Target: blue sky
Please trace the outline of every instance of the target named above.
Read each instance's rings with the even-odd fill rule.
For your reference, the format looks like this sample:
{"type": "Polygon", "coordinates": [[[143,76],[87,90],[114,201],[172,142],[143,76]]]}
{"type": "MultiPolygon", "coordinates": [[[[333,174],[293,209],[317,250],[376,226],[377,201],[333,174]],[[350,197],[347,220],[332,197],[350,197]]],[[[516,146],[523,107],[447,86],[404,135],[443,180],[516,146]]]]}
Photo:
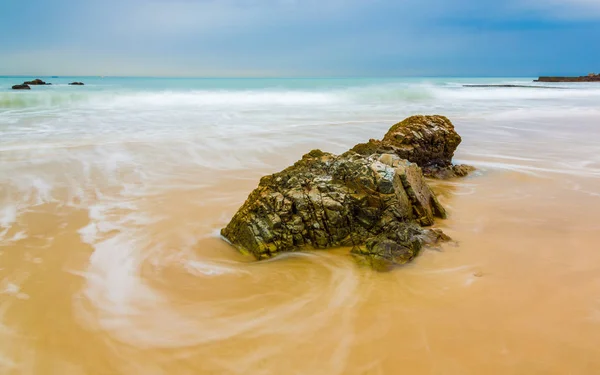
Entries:
{"type": "Polygon", "coordinates": [[[339,0],[16,0],[2,0],[0,6],[0,75],[147,75],[170,76],[531,76],[547,74],[584,74],[600,70],[600,0],[339,0]]]}

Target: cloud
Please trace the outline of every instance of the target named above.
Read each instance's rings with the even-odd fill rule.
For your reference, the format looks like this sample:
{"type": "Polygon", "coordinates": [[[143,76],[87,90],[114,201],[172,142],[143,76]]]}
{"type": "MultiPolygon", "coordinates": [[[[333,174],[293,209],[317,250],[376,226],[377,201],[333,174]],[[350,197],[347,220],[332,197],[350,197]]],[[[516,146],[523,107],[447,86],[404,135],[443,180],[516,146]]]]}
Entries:
{"type": "Polygon", "coordinates": [[[62,74],[147,75],[201,75],[212,76],[235,75],[433,75],[530,74],[594,69],[600,53],[590,50],[593,35],[599,35],[600,2],[585,0],[505,0],[402,0],[264,0],[260,1],[244,0],[56,0],[51,3],[40,0],[10,1],[0,16],[0,35],[12,36],[0,40],[0,74],[37,73],[62,74]],[[24,28],[18,26],[19,15],[38,11],[44,16],[24,28]],[[557,49],[570,52],[556,57],[557,49]]]}
{"type": "Polygon", "coordinates": [[[363,7],[362,2],[351,0],[334,0],[325,2],[313,0],[268,0],[260,2],[239,0],[176,0],[172,1],[158,0],[143,1],[137,0],[118,2],[107,8],[113,14],[110,18],[117,19],[113,23],[117,30],[155,34],[167,34],[178,35],[201,32],[215,32],[242,31],[251,27],[259,28],[296,22],[312,23],[339,18],[345,14],[357,11],[363,7]]]}

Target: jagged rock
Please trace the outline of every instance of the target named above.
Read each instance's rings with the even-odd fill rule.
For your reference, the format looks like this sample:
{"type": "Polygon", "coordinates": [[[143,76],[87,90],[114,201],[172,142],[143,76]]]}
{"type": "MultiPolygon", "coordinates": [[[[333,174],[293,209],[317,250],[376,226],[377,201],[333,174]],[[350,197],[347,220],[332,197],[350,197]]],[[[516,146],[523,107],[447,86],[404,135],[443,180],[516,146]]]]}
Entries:
{"type": "Polygon", "coordinates": [[[467,165],[452,166],[452,160],[455,150],[461,142],[461,137],[455,130],[453,125],[449,119],[443,116],[424,116],[420,115],[410,117],[392,126],[382,140],[370,140],[366,143],[356,145],[351,151],[364,155],[369,155],[375,153],[393,153],[420,166],[427,177],[438,178],[463,177],[475,169],[467,165]]]}
{"type": "Polygon", "coordinates": [[[451,165],[452,156],[461,139],[448,119],[442,116],[413,116],[393,126],[383,139],[360,144],[339,156],[313,149],[292,166],[278,173],[264,177],[229,223],[220,234],[243,252],[252,254],[256,259],[266,259],[283,252],[346,246],[352,248],[351,254],[359,261],[379,270],[385,270],[394,265],[406,263],[416,257],[423,246],[449,240],[441,231],[423,228],[434,224],[434,218],[446,218],[446,213],[424,178],[423,171],[433,177],[443,178],[464,176],[474,168],[463,165],[451,165]]]}
{"type": "Polygon", "coordinates": [[[40,79],[34,79],[36,80],[28,81],[24,82],[25,85],[49,85],[49,83],[47,83],[40,79]]]}
{"type": "Polygon", "coordinates": [[[16,85],[13,85],[12,88],[14,90],[29,90],[31,89],[29,85],[25,84],[20,84],[16,85]]]}
{"type": "Polygon", "coordinates": [[[82,82],[71,82],[73,83],[69,83],[69,85],[73,85],[82,86],[85,84],[82,82]]]}
{"type": "Polygon", "coordinates": [[[263,178],[221,234],[241,251],[250,253],[257,259],[269,258],[282,252],[306,249],[320,249],[344,246],[355,247],[355,253],[364,255],[384,245],[371,246],[371,250],[366,250],[366,243],[376,243],[382,234],[392,241],[401,239],[398,248],[389,250],[394,256],[388,257],[391,263],[403,263],[415,256],[426,239],[431,237],[428,230],[419,227],[433,225],[434,217],[445,218],[446,212],[426,183],[419,167],[393,154],[375,154],[366,156],[351,152],[338,156],[317,150],[313,150],[292,166],[278,173],[263,178]],[[396,250],[410,248],[409,253],[400,256],[396,250]]]}
{"type": "Polygon", "coordinates": [[[366,242],[365,246],[358,246],[353,248],[351,253],[358,261],[380,271],[385,271],[398,264],[403,264],[408,262],[418,255],[424,245],[431,245],[450,240],[451,239],[439,230],[425,230],[415,224],[397,224],[397,228],[388,231],[370,239],[366,242]]]}
{"type": "Polygon", "coordinates": [[[383,139],[383,143],[396,147],[396,154],[401,157],[417,164],[422,167],[433,166],[450,166],[452,163],[452,158],[456,149],[461,142],[461,138],[455,130],[453,125],[449,119],[443,116],[412,116],[399,123],[392,126],[383,139]]]}

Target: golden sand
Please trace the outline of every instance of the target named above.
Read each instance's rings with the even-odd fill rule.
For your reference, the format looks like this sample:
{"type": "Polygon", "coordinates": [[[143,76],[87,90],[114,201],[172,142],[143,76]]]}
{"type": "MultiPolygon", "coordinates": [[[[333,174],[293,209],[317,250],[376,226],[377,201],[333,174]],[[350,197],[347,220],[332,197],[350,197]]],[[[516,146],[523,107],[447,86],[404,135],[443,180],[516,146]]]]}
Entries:
{"type": "MultiPolygon", "coordinates": [[[[600,372],[600,203],[597,179],[569,173],[481,168],[477,175],[461,180],[432,183],[451,216],[437,225],[455,240],[440,251],[427,250],[411,264],[384,274],[355,266],[346,249],[291,255],[260,263],[239,254],[215,233],[228,220],[266,170],[218,173],[195,170],[199,183],[211,181],[210,188],[175,185],[150,196],[131,196],[126,203],[107,208],[107,196],[116,193],[108,188],[94,201],[58,194],[55,202],[34,205],[4,233],[0,253],[0,374],[109,374],[306,374],[315,375],[412,374],[592,374],[600,372]],[[89,209],[97,203],[96,216],[89,209]]],[[[17,193],[4,189],[4,196],[17,193]]]]}

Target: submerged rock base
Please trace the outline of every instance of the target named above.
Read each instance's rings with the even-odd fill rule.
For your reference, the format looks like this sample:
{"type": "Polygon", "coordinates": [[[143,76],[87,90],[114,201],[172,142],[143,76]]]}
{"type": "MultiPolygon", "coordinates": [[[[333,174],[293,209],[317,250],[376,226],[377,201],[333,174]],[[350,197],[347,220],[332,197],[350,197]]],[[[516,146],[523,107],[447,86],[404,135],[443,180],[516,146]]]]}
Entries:
{"type": "Polygon", "coordinates": [[[352,247],[352,253],[358,260],[381,271],[397,264],[404,264],[417,256],[423,246],[449,239],[440,231],[423,228],[433,225],[435,218],[446,218],[446,212],[426,182],[419,163],[434,172],[457,175],[464,173],[462,168],[451,164],[452,155],[461,140],[449,120],[441,116],[416,116],[405,120],[406,127],[401,123],[394,126],[383,141],[372,140],[341,155],[335,155],[317,150],[313,150],[292,166],[280,172],[263,178],[221,234],[242,252],[250,253],[257,259],[266,259],[283,252],[314,249],[322,249],[345,246],[352,247]]]}

